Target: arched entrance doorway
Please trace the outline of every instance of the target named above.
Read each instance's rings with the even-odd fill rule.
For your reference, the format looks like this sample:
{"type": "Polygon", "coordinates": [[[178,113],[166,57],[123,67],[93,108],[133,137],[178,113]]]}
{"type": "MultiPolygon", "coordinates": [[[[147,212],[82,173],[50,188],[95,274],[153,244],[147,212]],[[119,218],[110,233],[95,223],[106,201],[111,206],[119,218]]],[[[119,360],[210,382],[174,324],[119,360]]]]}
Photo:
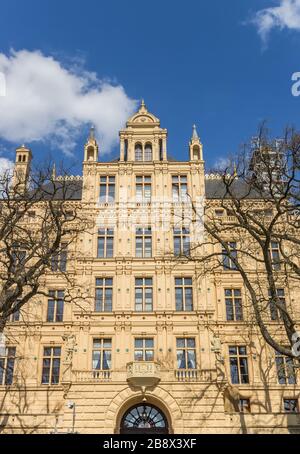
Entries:
{"type": "Polygon", "coordinates": [[[137,434],[141,433],[146,434],[168,434],[169,432],[167,419],[161,410],[155,406],[150,404],[143,403],[135,405],[128,409],[121,420],[120,429],[120,434],[137,434]]]}

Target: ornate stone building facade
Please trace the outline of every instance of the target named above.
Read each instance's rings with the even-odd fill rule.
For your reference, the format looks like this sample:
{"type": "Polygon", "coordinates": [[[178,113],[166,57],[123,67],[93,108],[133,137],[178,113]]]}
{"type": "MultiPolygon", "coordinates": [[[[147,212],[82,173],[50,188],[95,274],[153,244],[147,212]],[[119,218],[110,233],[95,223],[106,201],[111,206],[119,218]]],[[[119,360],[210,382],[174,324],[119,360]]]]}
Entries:
{"type": "MultiPolygon", "coordinates": [[[[201,242],[202,226],[195,232],[189,223],[180,223],[182,204],[189,199],[198,204],[210,202],[218,214],[218,181],[214,176],[205,175],[202,145],[195,127],[189,146],[189,158],[185,163],[171,159],[167,152],[167,130],[160,128],[160,122],[143,104],[120,133],[120,158],[110,162],[98,162],[98,146],[92,129],[84,151],[83,176],[73,178],[78,188],[69,205],[88,211],[96,221],[92,231],[84,231],[76,243],[57,259],[57,268],[45,276],[43,284],[48,297],[37,297],[8,323],[5,332],[8,347],[0,360],[5,371],[0,374],[0,431],[12,433],[47,433],[51,432],[108,433],[154,432],[159,433],[251,433],[300,432],[300,417],[297,411],[300,389],[296,376],[290,374],[287,359],[282,359],[283,370],[279,375],[274,351],[263,343],[257,329],[247,322],[249,307],[243,306],[245,292],[240,275],[229,267],[208,275],[201,275],[196,261],[175,258],[190,247],[192,233],[201,242]],[[73,281],[80,295],[76,300],[65,298],[66,286],[73,281]],[[68,274],[69,282],[60,269],[68,274]]],[[[32,153],[22,146],[17,152],[16,167],[27,173],[32,153]]],[[[298,300],[292,289],[285,295],[290,304],[298,300]]],[[[299,308],[294,307],[295,318],[299,321],[299,308]]]]}

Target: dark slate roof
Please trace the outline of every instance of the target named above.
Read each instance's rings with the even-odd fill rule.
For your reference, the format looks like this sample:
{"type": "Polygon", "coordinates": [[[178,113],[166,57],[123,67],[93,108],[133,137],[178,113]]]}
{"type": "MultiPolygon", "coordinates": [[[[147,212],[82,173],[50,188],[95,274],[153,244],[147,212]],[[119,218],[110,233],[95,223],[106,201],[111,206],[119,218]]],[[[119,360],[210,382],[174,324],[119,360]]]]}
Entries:
{"type": "MultiPolygon", "coordinates": [[[[220,199],[224,197],[226,192],[224,183],[221,178],[214,178],[210,179],[205,177],[205,188],[206,198],[211,199],[220,199]]],[[[249,189],[249,185],[245,181],[237,179],[232,184],[230,188],[232,192],[236,198],[243,198],[245,197],[251,199],[257,199],[262,198],[261,194],[253,189],[249,189]]]]}
{"type": "MultiPolygon", "coordinates": [[[[166,159],[170,162],[183,162],[185,161],[180,161],[169,155],[168,154],[168,159],[166,159]]],[[[120,159],[121,158],[117,157],[115,158],[114,158],[108,162],[114,163],[117,162],[121,161],[120,160],[120,159]]]]}
{"type": "MultiPolygon", "coordinates": [[[[54,190],[54,186],[50,183],[44,187],[44,199],[52,198],[51,194],[55,193],[54,199],[59,200],[65,199],[74,200],[81,200],[82,196],[82,188],[83,184],[82,180],[71,180],[63,183],[59,181],[56,181],[54,190]]],[[[216,178],[205,178],[205,186],[206,198],[211,199],[222,199],[225,195],[225,188],[222,179],[216,178]]],[[[249,192],[249,188],[246,182],[242,180],[236,180],[231,187],[232,192],[239,198],[247,197],[248,198],[258,199],[262,197],[260,193],[252,189],[249,192]]]]}
{"type": "Polygon", "coordinates": [[[36,196],[37,200],[81,200],[82,196],[82,180],[76,179],[72,180],[68,180],[62,181],[56,180],[55,183],[50,182],[43,186],[41,191],[36,191],[36,196]]]}

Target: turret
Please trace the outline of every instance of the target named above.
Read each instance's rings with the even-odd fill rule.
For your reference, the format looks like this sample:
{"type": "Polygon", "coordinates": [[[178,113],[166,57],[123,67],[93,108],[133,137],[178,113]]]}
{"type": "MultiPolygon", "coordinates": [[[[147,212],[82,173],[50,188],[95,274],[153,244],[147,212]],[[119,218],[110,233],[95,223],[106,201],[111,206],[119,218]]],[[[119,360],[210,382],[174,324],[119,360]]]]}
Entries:
{"type": "Polygon", "coordinates": [[[97,142],[95,138],[95,128],[92,126],[90,130],[89,136],[84,148],[84,162],[97,162],[98,160],[98,146],[97,142]]]}
{"type": "Polygon", "coordinates": [[[202,161],[203,159],[203,146],[201,142],[197,132],[196,125],[193,125],[193,131],[189,146],[190,152],[190,160],[193,161],[202,161]]]}

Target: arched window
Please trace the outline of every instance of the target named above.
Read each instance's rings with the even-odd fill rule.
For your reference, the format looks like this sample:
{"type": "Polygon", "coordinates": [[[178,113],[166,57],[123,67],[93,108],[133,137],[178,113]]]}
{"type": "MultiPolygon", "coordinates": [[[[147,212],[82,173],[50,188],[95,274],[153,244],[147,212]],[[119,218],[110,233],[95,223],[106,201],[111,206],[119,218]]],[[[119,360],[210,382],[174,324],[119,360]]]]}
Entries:
{"type": "Polygon", "coordinates": [[[193,148],[193,159],[195,160],[199,160],[200,158],[200,149],[198,145],[195,145],[193,148]]]}
{"type": "Polygon", "coordinates": [[[135,146],[135,160],[138,161],[142,161],[143,159],[143,154],[142,145],[139,143],[138,142],[135,146]]]}
{"type": "Polygon", "coordinates": [[[87,150],[87,160],[89,161],[93,161],[94,159],[95,151],[93,146],[89,146],[87,150]]]}
{"type": "Polygon", "coordinates": [[[148,404],[139,404],[129,409],[122,418],[120,430],[121,434],[127,434],[134,433],[132,434],[145,433],[157,433],[168,434],[168,424],[165,416],[162,411],[153,405],[148,404]]]}
{"type": "Polygon", "coordinates": [[[146,143],[145,147],[144,158],[145,161],[152,161],[152,147],[151,143],[146,143]]]}

